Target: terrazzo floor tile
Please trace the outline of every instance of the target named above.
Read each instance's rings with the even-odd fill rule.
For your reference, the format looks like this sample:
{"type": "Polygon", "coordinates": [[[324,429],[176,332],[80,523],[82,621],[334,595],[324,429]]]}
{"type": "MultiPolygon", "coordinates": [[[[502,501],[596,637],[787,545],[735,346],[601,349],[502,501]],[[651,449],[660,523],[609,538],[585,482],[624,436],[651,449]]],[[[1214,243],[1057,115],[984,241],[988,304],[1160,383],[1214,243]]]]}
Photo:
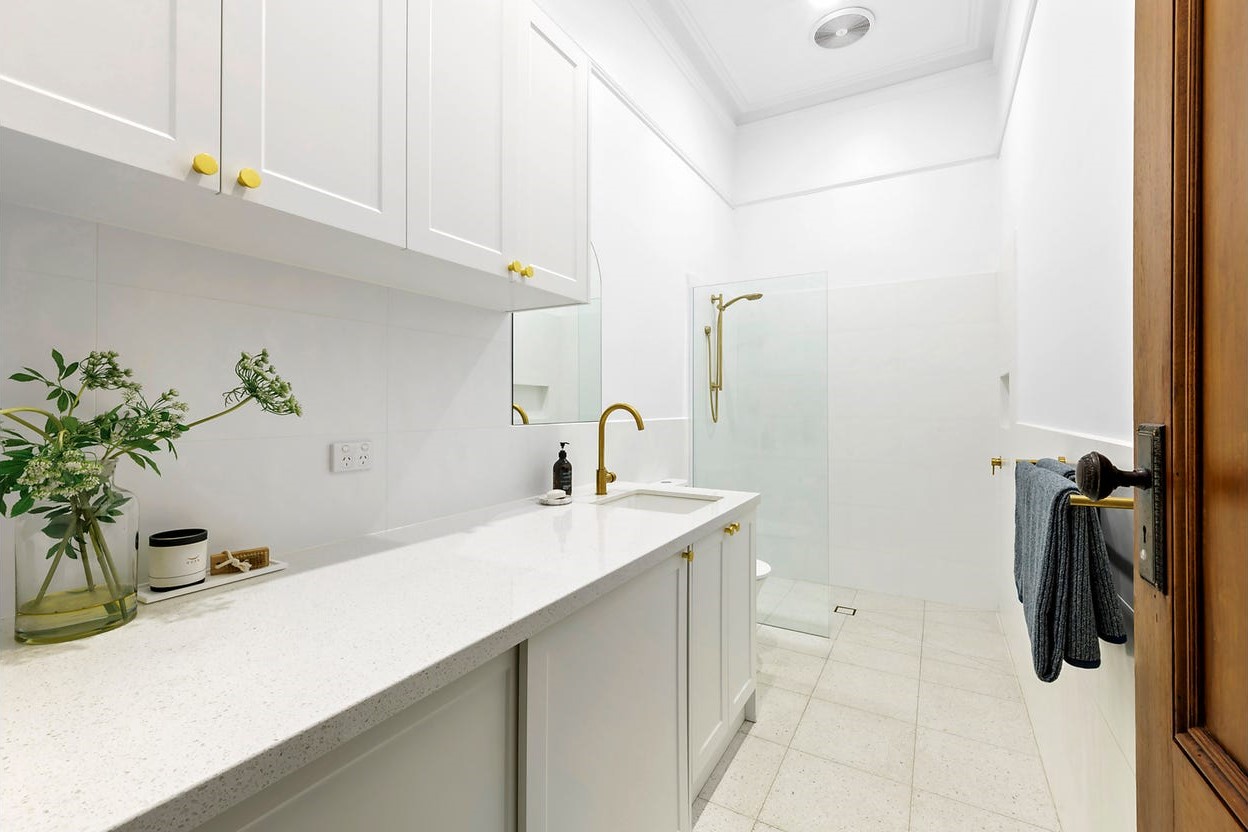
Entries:
{"type": "Polygon", "coordinates": [[[929,609],[925,614],[926,623],[942,625],[962,627],[990,632],[1003,632],[998,615],[995,611],[949,610],[933,610],[929,609]]]}
{"type": "Polygon", "coordinates": [[[822,658],[764,644],[757,644],[759,661],[757,679],[759,683],[783,688],[807,695],[811,693],[824,665],[822,658]]]}
{"type": "Polygon", "coordinates": [[[784,756],[786,748],[781,745],[738,733],[713,771],[699,796],[715,804],[751,818],[756,818],[784,756]]]}
{"type": "Polygon", "coordinates": [[[923,649],[923,658],[930,658],[971,669],[1013,675],[1014,671],[1013,664],[1008,658],[987,658],[970,654],[962,650],[948,649],[925,641],[923,649]]]}
{"type": "Polygon", "coordinates": [[[951,800],[925,791],[916,790],[911,801],[910,832],[1038,832],[1039,827],[951,800]]]}
{"type": "Polygon", "coordinates": [[[822,658],[826,657],[832,648],[833,640],[828,638],[766,625],[759,625],[757,632],[757,640],[759,644],[782,648],[822,658]]]}
{"type": "Polygon", "coordinates": [[[754,825],[752,832],[784,832],[774,827],[760,821],[754,825]]]}
{"type": "Polygon", "coordinates": [[[754,825],[754,819],[735,812],[704,800],[695,801],[693,810],[694,820],[693,832],[752,832],[754,825]]]}
{"type": "Polygon", "coordinates": [[[1003,633],[991,632],[944,624],[930,623],[924,628],[923,645],[960,654],[967,656],[996,662],[1000,661],[1009,662],[1009,656],[1003,633]]]}
{"type": "Polygon", "coordinates": [[[906,596],[900,596],[863,590],[859,590],[855,595],[854,606],[860,610],[924,611],[925,606],[923,600],[906,596]]]}
{"type": "Polygon", "coordinates": [[[914,787],[1051,830],[1058,830],[1058,823],[1040,758],[926,728],[918,728],[914,769],[914,787]]]}
{"type": "Polygon", "coordinates": [[[828,661],[816,685],[813,695],[818,698],[911,723],[915,722],[918,700],[919,681],[913,678],[837,661],[828,661]]]}
{"type": "Polygon", "coordinates": [[[760,684],[757,688],[756,712],[757,722],[743,722],[741,731],[753,737],[788,746],[810,698],[806,695],[780,688],[760,684]]]}
{"type": "Polygon", "coordinates": [[[837,639],[830,654],[830,659],[918,679],[920,660],[918,656],[837,639]]]}
{"type": "Polygon", "coordinates": [[[921,682],[919,694],[918,725],[1033,755],[1038,754],[1030,720],[1024,703],[959,689],[931,682],[921,682]]]}
{"type": "Polygon", "coordinates": [[[758,819],[785,832],[906,832],[908,819],[910,787],[790,748],[787,753],[758,819]]]}
{"type": "Polygon", "coordinates": [[[910,622],[913,626],[904,626],[869,618],[863,612],[848,618],[841,629],[838,640],[884,648],[917,656],[921,654],[922,640],[922,622],[920,618],[910,622]]]}
{"type": "Polygon", "coordinates": [[[996,672],[979,668],[972,668],[931,657],[925,654],[922,658],[919,679],[1018,702],[1022,701],[1021,691],[1016,677],[1011,673],[996,672]]]}
{"type": "Polygon", "coordinates": [[[916,730],[913,722],[904,722],[835,703],[814,699],[809,703],[791,743],[792,748],[905,784],[910,785],[913,766],[916,730]]]}

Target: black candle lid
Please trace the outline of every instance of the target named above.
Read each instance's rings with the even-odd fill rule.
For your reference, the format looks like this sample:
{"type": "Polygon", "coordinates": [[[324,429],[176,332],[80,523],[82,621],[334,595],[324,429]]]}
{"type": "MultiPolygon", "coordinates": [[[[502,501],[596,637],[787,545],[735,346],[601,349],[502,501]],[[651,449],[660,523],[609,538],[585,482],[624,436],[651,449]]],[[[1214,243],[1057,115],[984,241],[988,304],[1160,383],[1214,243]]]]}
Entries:
{"type": "Polygon", "coordinates": [[[149,536],[149,546],[157,548],[181,546],[205,541],[209,538],[207,530],[201,529],[179,529],[156,533],[149,536]]]}

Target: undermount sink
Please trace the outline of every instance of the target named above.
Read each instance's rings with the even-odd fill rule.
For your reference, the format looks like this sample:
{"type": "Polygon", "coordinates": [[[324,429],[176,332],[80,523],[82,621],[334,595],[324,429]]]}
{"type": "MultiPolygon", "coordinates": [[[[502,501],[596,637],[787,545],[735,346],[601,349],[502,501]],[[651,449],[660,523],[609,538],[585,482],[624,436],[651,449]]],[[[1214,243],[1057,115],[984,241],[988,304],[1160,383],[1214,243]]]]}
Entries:
{"type": "Polygon", "coordinates": [[[598,504],[607,507],[679,514],[692,513],[722,498],[718,496],[697,494],[676,494],[668,492],[642,490],[629,492],[601,500],[598,504]]]}

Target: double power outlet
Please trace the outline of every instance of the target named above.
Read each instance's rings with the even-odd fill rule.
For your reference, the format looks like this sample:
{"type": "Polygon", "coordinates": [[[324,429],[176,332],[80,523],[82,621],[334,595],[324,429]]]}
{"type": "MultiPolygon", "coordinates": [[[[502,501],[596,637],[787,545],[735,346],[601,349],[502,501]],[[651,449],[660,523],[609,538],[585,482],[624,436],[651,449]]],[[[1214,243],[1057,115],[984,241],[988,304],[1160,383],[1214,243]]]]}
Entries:
{"type": "Polygon", "coordinates": [[[362,440],[349,442],[334,442],[331,447],[331,472],[338,473],[351,471],[368,470],[372,468],[374,459],[373,446],[372,440],[362,440]]]}

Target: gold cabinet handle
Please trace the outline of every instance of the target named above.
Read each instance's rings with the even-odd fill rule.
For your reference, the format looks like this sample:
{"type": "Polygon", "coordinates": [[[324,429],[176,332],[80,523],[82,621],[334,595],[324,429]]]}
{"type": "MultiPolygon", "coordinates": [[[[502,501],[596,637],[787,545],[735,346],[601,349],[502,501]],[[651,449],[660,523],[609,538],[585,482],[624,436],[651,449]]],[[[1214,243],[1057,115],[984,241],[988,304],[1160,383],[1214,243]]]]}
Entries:
{"type": "Polygon", "coordinates": [[[740,524],[735,522],[724,528],[724,532],[729,535],[734,535],[739,532],[740,528],[740,524]]]}
{"type": "Polygon", "coordinates": [[[192,169],[196,172],[203,175],[211,175],[216,174],[219,170],[219,165],[217,161],[211,154],[205,153],[201,153],[194,156],[192,162],[192,169]]]}
{"type": "Polygon", "coordinates": [[[512,273],[521,274],[523,271],[523,266],[520,261],[514,260],[507,264],[507,270],[512,273]]]}
{"type": "Polygon", "coordinates": [[[244,168],[239,171],[237,178],[238,184],[246,188],[253,189],[257,188],[262,184],[262,179],[259,173],[255,170],[251,168],[244,168]]]}
{"type": "Polygon", "coordinates": [[[691,562],[694,560],[694,552],[692,547],[688,547],[681,555],[686,561],[691,562]]]}
{"type": "Polygon", "coordinates": [[[525,278],[532,278],[535,272],[534,268],[531,264],[524,267],[521,271],[521,275],[525,278]]]}

